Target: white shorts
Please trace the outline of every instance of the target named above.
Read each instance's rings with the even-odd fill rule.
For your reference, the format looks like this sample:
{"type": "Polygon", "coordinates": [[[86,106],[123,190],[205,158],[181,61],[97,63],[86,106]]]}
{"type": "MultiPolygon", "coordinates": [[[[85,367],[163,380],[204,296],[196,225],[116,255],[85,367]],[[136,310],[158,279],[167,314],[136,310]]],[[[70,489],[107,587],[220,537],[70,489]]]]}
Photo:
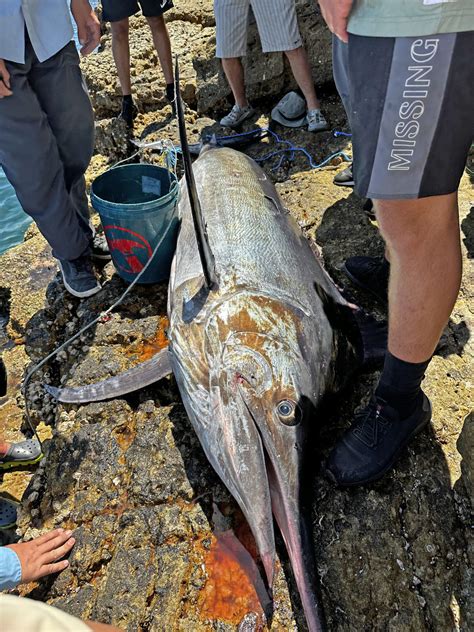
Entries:
{"type": "Polygon", "coordinates": [[[241,57],[246,54],[249,7],[251,6],[255,17],[264,53],[292,50],[302,46],[302,41],[298,25],[295,6],[295,0],[214,0],[214,9],[216,21],[216,57],[221,58],[230,58],[241,57]]]}
{"type": "Polygon", "coordinates": [[[11,595],[1,594],[0,596],[1,628],[2,632],[79,632],[91,632],[91,628],[80,620],[59,609],[44,603],[30,599],[11,595]]]}

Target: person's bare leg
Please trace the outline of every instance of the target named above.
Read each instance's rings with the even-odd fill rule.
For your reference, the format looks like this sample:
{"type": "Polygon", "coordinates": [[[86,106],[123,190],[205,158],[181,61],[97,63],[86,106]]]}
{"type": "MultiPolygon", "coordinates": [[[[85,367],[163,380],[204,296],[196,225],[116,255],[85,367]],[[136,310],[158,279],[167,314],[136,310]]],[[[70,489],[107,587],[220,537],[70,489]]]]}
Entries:
{"type": "Polygon", "coordinates": [[[389,286],[389,352],[405,362],[418,363],[428,360],[433,353],[454,306],[459,291],[462,269],[458,216],[457,193],[447,195],[404,201],[373,200],[380,230],[388,246],[391,266],[389,286]]]}
{"type": "Polygon", "coordinates": [[[0,457],[5,456],[7,453],[10,447],[10,444],[6,442],[2,439],[0,439],[0,457]]]}
{"type": "Polygon", "coordinates": [[[122,92],[123,96],[131,95],[130,61],[129,40],[129,21],[127,17],[126,19],[111,23],[112,39],[112,50],[122,92]]]}
{"type": "Polygon", "coordinates": [[[171,44],[166,24],[163,16],[158,16],[154,17],[148,17],[146,18],[151,30],[154,45],[158,56],[165,80],[167,84],[172,84],[174,80],[172,59],[171,44]]]}
{"type": "Polygon", "coordinates": [[[299,87],[303,93],[307,103],[308,110],[320,109],[320,103],[317,97],[312,76],[311,70],[306,51],[303,46],[299,48],[287,51],[285,53],[289,61],[293,75],[299,87]]]}
{"type": "Polygon", "coordinates": [[[247,107],[249,105],[247,99],[245,89],[245,81],[243,65],[240,58],[222,58],[222,64],[225,74],[230,86],[237,106],[241,108],[247,107]]]}

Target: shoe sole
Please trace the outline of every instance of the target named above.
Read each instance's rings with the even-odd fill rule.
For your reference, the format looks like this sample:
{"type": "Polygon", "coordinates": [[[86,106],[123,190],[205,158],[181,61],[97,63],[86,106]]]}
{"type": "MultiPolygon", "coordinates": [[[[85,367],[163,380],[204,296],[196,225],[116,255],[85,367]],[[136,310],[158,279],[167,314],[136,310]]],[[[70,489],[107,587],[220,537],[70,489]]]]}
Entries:
{"type": "Polygon", "coordinates": [[[343,270],[346,275],[353,283],[355,285],[359,288],[369,293],[376,298],[385,306],[387,306],[388,301],[386,296],[382,296],[371,288],[358,280],[348,269],[344,263],[343,265],[343,270]]]}
{"type": "Polygon", "coordinates": [[[341,487],[354,487],[369,484],[377,481],[384,477],[393,467],[401,454],[415,436],[421,432],[430,422],[432,415],[432,409],[430,401],[427,398],[428,410],[424,411],[426,415],[422,422],[413,430],[399,447],[388,464],[385,467],[382,471],[368,478],[354,482],[338,482],[330,470],[325,470],[327,476],[337,485],[341,487]]]}
{"type": "Polygon", "coordinates": [[[0,463],[0,470],[6,470],[11,469],[17,467],[21,467],[33,465],[37,463],[43,459],[45,455],[41,454],[37,458],[23,461],[16,460],[18,461],[12,461],[5,463],[0,463]]]}
{"type": "Polygon", "coordinates": [[[331,130],[329,125],[323,127],[310,130],[308,127],[307,131],[310,133],[317,133],[331,130]]]}
{"type": "Polygon", "coordinates": [[[98,282],[96,287],[91,289],[84,292],[79,292],[73,289],[67,282],[64,275],[60,262],[59,265],[64,285],[68,292],[72,295],[78,298],[86,298],[94,295],[98,293],[102,288],[102,287],[98,282]]]}
{"type": "Polygon", "coordinates": [[[354,180],[350,181],[344,182],[339,182],[333,181],[333,182],[336,186],[340,186],[345,187],[343,186],[350,187],[354,187],[355,185],[355,184],[354,180]]]}

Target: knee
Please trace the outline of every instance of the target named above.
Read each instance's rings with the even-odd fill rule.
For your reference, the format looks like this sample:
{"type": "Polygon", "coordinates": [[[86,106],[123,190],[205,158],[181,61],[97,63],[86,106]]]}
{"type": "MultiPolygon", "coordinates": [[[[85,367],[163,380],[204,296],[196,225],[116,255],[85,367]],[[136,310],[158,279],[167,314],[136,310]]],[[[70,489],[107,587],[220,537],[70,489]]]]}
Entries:
{"type": "Polygon", "coordinates": [[[303,53],[303,48],[302,46],[298,47],[299,48],[284,51],[286,56],[290,60],[294,59],[302,55],[303,53]]]}
{"type": "Polygon", "coordinates": [[[407,256],[415,256],[427,249],[432,249],[451,237],[454,232],[458,231],[457,206],[440,208],[435,198],[423,198],[425,199],[396,201],[382,200],[374,201],[379,229],[391,253],[398,253],[407,256]]]}
{"type": "Polygon", "coordinates": [[[113,39],[120,42],[124,41],[128,41],[129,33],[129,29],[128,18],[111,24],[111,28],[113,39]]]}
{"type": "Polygon", "coordinates": [[[151,16],[153,17],[148,17],[146,18],[149,25],[153,33],[154,32],[163,32],[163,30],[166,30],[166,25],[163,16],[151,16]]]}

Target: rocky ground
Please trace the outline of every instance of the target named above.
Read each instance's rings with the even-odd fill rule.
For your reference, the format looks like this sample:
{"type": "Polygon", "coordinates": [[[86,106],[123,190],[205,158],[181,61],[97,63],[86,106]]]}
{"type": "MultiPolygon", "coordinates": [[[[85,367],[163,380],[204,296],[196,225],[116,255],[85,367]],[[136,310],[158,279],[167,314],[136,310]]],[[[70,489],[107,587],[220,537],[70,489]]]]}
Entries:
{"type": "MultiPolygon", "coordinates": [[[[306,629],[283,547],[275,591],[275,610],[271,622],[263,622],[264,596],[250,552],[255,551],[250,534],[233,501],[208,464],[186,416],[173,380],[168,378],[132,396],[102,404],[57,407],[43,392],[40,383],[76,383],[94,381],[149,358],[165,344],[166,286],[135,288],[109,321],[97,325],[35,376],[29,390],[33,412],[47,455],[33,473],[17,471],[3,475],[0,490],[23,503],[17,532],[1,535],[4,543],[19,536],[28,538],[57,525],[75,529],[77,543],[70,558],[71,566],[59,576],[20,588],[20,594],[42,599],[78,616],[113,623],[128,631],[301,630],[306,629]]],[[[474,220],[472,184],[465,174],[460,191],[465,276],[458,302],[424,384],[435,410],[431,428],[420,436],[392,473],[374,486],[347,491],[335,489],[315,467],[311,485],[314,544],[329,630],[472,630],[472,541],[469,530],[474,487],[473,368],[472,258],[474,251],[474,220]]],[[[24,243],[0,257],[0,343],[10,375],[9,391],[0,408],[1,427],[9,440],[22,438],[24,405],[19,388],[24,372],[115,300],[126,287],[109,264],[101,271],[104,292],[81,302],[65,294],[47,246],[34,228],[24,243]]],[[[337,164],[323,170],[310,170],[306,158],[297,154],[294,161],[271,159],[265,165],[285,203],[309,236],[320,245],[328,269],[339,283],[347,285],[340,268],[345,257],[354,254],[383,252],[377,232],[354,195],[331,185],[337,164]]],[[[191,12],[183,0],[170,12],[169,29],[180,56],[190,138],[197,141],[202,131],[219,129],[215,122],[227,104],[228,91],[213,55],[215,43],[211,0],[193,0],[191,12]]],[[[131,153],[124,127],[112,117],[120,105],[107,32],[101,52],[83,63],[97,116],[97,147],[88,175],[89,181],[113,163],[131,153]]],[[[142,20],[133,20],[132,41],[133,77],[140,110],[134,136],[148,140],[178,138],[170,107],[166,105],[151,40],[142,20]]],[[[300,0],[298,7],[318,86],[333,127],[343,129],[346,122],[330,81],[330,40],[311,4],[300,0]]],[[[349,422],[354,408],[365,402],[378,374],[360,375],[326,411],[315,443],[307,447],[319,464],[349,422]]],[[[259,54],[253,29],[248,67],[250,94],[262,113],[259,123],[264,125],[272,102],[292,84],[282,57],[259,54]]],[[[314,136],[298,130],[284,137],[309,149],[316,163],[337,150],[351,148],[328,132],[314,136]]],[[[248,147],[249,155],[262,156],[277,147],[272,140],[248,147]]],[[[383,315],[370,299],[350,289],[364,307],[383,315]]],[[[148,151],[144,158],[158,163],[159,154],[148,151]]]]}

